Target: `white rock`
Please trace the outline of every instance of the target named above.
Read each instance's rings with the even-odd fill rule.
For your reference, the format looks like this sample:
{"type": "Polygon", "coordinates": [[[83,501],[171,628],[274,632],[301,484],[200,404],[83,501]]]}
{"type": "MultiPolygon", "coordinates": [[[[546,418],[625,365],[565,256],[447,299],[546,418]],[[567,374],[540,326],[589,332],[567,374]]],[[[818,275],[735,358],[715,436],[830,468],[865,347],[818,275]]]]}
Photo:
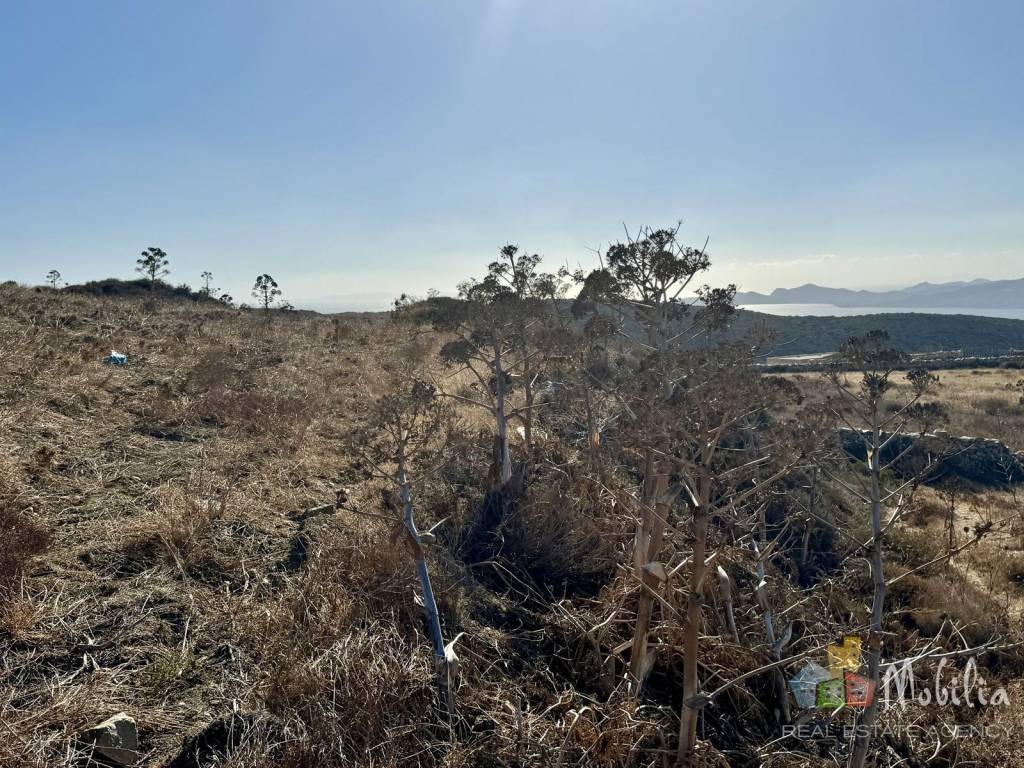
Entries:
{"type": "Polygon", "coordinates": [[[138,730],[135,720],[122,711],[103,722],[85,732],[83,736],[84,740],[94,744],[95,753],[115,762],[119,765],[128,766],[134,765],[139,760],[139,751],[138,730]]]}

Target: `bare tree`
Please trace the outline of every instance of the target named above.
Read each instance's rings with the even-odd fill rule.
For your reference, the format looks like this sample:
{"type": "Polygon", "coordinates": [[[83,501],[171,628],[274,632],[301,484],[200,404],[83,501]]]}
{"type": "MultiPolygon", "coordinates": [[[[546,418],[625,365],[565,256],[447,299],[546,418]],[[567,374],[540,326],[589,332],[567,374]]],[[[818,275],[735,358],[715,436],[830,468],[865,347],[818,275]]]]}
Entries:
{"type": "Polygon", "coordinates": [[[370,410],[365,426],[352,434],[351,448],[363,458],[376,476],[385,480],[398,492],[401,500],[401,517],[395,520],[391,538],[393,543],[404,541],[410,550],[421,585],[424,613],[435,656],[441,705],[449,718],[454,712],[454,695],[451,677],[455,660],[452,643],[446,645],[424,551],[434,539],[434,529],[420,532],[415,521],[413,487],[417,474],[421,480],[438,470],[438,458],[453,425],[453,413],[445,400],[440,398],[432,385],[417,378],[397,385],[393,391],[376,400],[370,410]]]}
{"type": "Polygon", "coordinates": [[[212,272],[208,271],[204,271],[200,274],[203,281],[203,286],[199,292],[205,296],[211,296],[211,283],[213,276],[212,272]]]}
{"type": "MultiPolygon", "coordinates": [[[[914,440],[904,440],[909,425],[914,421],[921,422],[921,432],[925,431],[929,422],[939,415],[937,409],[920,404],[921,398],[931,391],[938,379],[925,369],[911,369],[904,376],[910,387],[909,395],[901,402],[893,404],[891,412],[884,407],[886,398],[894,389],[896,372],[907,369],[910,357],[888,345],[890,337],[883,331],[871,331],[863,337],[853,337],[843,344],[827,375],[838,398],[833,407],[833,412],[863,444],[868,476],[867,488],[860,491],[847,487],[869,507],[871,522],[870,559],[873,589],[867,648],[867,674],[877,689],[880,678],[883,619],[887,585],[884,570],[886,533],[909,509],[910,490],[920,481],[921,471],[891,490],[886,488],[882,474],[909,456],[914,446],[914,440]],[[883,511],[886,507],[891,510],[889,518],[883,520],[883,511]]],[[[877,717],[877,698],[863,710],[850,761],[851,768],[863,768],[870,744],[870,731],[877,717]]]]}
{"type": "Polygon", "coordinates": [[[46,277],[46,281],[50,284],[51,288],[56,289],[61,281],[62,277],[61,273],[57,269],[52,269],[47,273],[46,277]]]}
{"type": "Polygon", "coordinates": [[[539,380],[553,356],[564,350],[567,336],[558,302],[566,295],[568,286],[561,275],[539,272],[540,255],[520,251],[517,246],[507,245],[499,252],[499,259],[489,265],[487,277],[508,288],[515,296],[515,311],[511,313],[512,335],[507,369],[520,381],[523,395],[521,404],[512,415],[522,420],[524,444],[528,454],[532,450],[537,406],[536,392],[539,380]]]}
{"type": "Polygon", "coordinates": [[[764,587],[764,562],[769,553],[762,520],[763,496],[803,458],[801,448],[774,437],[763,440],[758,422],[775,397],[770,384],[751,367],[757,350],[748,343],[734,343],[696,352],[680,358],[671,374],[673,396],[666,411],[667,457],[689,515],[691,547],[683,643],[683,697],[678,745],[678,762],[689,765],[696,746],[698,714],[707,701],[699,675],[701,654],[700,634],[708,575],[715,571],[719,555],[712,538],[711,521],[720,520],[738,539],[751,538],[756,560],[759,585],[756,595],[765,622],[769,658],[775,660],[788,639],[786,631],[776,634],[764,587]],[[756,441],[763,442],[755,458],[736,447],[756,441]]]}
{"type": "MultiPolygon", "coordinates": [[[[556,298],[561,290],[558,277],[538,273],[539,256],[521,254],[515,245],[501,248],[498,260],[491,263],[484,279],[466,281],[459,286],[459,300],[431,298],[426,301],[434,327],[455,337],[441,348],[441,357],[446,363],[470,374],[472,379],[468,389],[461,392],[445,392],[446,396],[488,412],[495,423],[497,484],[503,486],[511,480],[510,421],[518,418],[524,422],[525,443],[529,446],[533,438],[535,389],[545,356],[540,343],[545,312],[552,311],[542,305],[545,299],[556,298]],[[517,385],[525,392],[522,404],[513,402],[513,393],[517,385]]],[[[398,308],[409,307],[414,301],[405,295],[395,303],[398,308]]]]}
{"type": "Polygon", "coordinates": [[[551,404],[544,412],[545,419],[561,433],[584,448],[591,470],[600,476],[604,470],[604,464],[601,460],[602,437],[613,428],[621,412],[617,391],[616,368],[611,347],[616,335],[616,323],[613,317],[596,314],[587,319],[580,331],[568,323],[560,330],[562,343],[550,361],[550,376],[544,398],[551,404]]]}
{"type": "MultiPolygon", "coordinates": [[[[629,378],[618,381],[617,392],[623,410],[618,437],[643,476],[636,499],[637,529],[634,545],[634,568],[640,588],[630,663],[629,686],[637,696],[654,662],[648,638],[657,585],[689,569],[683,640],[683,696],[678,747],[678,762],[689,764],[695,751],[699,711],[707,702],[700,682],[700,636],[708,574],[718,572],[718,554],[711,540],[711,520],[721,520],[737,534],[749,538],[757,529],[756,501],[795,465],[800,452],[769,442],[753,460],[736,446],[756,441],[759,418],[773,398],[771,385],[752,370],[759,339],[727,344],[712,337],[730,318],[735,287],[713,288],[694,284],[711,263],[705,249],[680,246],[677,228],[643,231],[606,250],[602,268],[581,277],[582,287],[573,311],[600,317],[607,306],[618,319],[617,333],[634,362],[629,378]],[[662,561],[671,561],[675,554],[661,555],[666,531],[689,554],[667,569],[662,561]],[[678,509],[685,515],[676,522],[666,519],[678,509]]],[[[767,605],[768,656],[788,640],[785,633],[776,638],[767,605]]],[[[732,598],[728,574],[719,574],[719,586],[732,598]]]]}
{"type": "Polygon", "coordinates": [[[701,301],[684,293],[711,264],[705,250],[679,245],[677,227],[659,230],[645,229],[608,248],[602,258],[602,267],[587,274],[576,274],[582,286],[573,308],[574,315],[591,314],[595,324],[607,307],[619,320],[615,331],[637,354],[638,373],[623,383],[622,402],[633,423],[627,436],[639,456],[643,479],[636,502],[637,522],[633,560],[640,587],[630,662],[630,690],[637,696],[655,660],[648,653],[648,637],[654,597],[652,580],[659,571],[657,563],[663,544],[665,522],[670,503],[664,487],[667,466],[668,408],[677,389],[672,370],[680,351],[706,331],[718,325],[729,315],[734,287],[721,290],[699,289],[701,301]]]}

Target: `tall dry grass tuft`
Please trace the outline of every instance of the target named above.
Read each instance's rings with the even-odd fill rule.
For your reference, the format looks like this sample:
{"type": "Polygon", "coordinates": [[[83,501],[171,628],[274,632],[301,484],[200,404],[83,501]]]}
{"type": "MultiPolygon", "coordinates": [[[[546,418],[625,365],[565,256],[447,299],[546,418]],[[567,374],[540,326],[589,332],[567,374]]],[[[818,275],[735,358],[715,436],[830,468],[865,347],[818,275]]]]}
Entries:
{"type": "Polygon", "coordinates": [[[15,635],[25,622],[27,612],[31,612],[30,606],[21,598],[21,582],[34,559],[42,555],[51,544],[51,535],[38,520],[23,489],[19,488],[14,477],[13,467],[0,463],[0,549],[0,625],[4,625],[15,635]]]}
{"type": "Polygon", "coordinates": [[[295,738],[282,749],[281,764],[299,767],[349,765],[361,759],[372,759],[375,764],[399,765],[424,750],[423,726],[434,720],[435,696],[433,664],[413,596],[415,576],[408,560],[398,550],[381,545],[389,533],[384,526],[372,525],[348,531],[317,548],[280,606],[268,617],[266,628],[258,634],[272,642],[274,661],[265,679],[267,709],[284,724],[295,738]]]}

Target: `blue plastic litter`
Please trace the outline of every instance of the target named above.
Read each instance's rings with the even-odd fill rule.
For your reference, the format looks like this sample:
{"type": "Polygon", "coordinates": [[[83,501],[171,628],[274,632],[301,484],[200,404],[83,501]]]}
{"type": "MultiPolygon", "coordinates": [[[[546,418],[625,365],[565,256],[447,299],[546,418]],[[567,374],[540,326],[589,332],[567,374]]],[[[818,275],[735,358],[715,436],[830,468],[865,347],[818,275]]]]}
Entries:
{"type": "Polygon", "coordinates": [[[124,366],[128,364],[128,359],[126,355],[112,350],[110,354],[102,360],[104,363],[118,366],[124,366]]]}

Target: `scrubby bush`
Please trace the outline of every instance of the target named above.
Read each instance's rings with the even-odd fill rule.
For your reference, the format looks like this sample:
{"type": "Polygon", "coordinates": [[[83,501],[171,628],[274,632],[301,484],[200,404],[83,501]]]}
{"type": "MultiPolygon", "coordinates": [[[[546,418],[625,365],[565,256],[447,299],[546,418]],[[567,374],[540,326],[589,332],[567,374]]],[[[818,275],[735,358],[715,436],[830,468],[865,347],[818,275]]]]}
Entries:
{"type": "Polygon", "coordinates": [[[1003,398],[995,396],[987,396],[975,399],[972,403],[973,407],[981,411],[989,416],[996,416],[1007,409],[1010,404],[1003,398]]]}
{"type": "Polygon", "coordinates": [[[51,536],[40,523],[35,520],[29,510],[25,509],[3,484],[3,478],[0,476],[0,616],[4,615],[18,596],[21,579],[26,573],[34,559],[45,552],[51,541],[51,536]]]}

